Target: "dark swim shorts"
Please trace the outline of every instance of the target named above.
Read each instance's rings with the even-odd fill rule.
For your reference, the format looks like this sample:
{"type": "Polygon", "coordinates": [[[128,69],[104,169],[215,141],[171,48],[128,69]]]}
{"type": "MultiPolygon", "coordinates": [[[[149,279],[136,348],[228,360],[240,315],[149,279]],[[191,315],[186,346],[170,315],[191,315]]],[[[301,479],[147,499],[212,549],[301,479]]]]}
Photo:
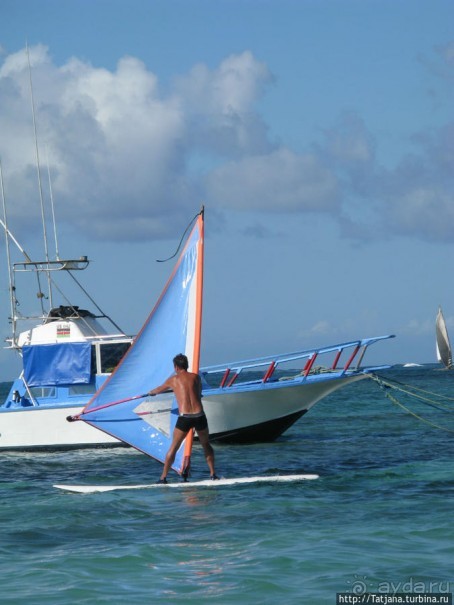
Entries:
{"type": "Polygon", "coordinates": [[[184,414],[179,416],[176,423],[175,428],[176,428],[184,432],[187,432],[193,428],[197,431],[204,430],[208,428],[207,418],[204,412],[202,412],[195,414],[184,414]]]}

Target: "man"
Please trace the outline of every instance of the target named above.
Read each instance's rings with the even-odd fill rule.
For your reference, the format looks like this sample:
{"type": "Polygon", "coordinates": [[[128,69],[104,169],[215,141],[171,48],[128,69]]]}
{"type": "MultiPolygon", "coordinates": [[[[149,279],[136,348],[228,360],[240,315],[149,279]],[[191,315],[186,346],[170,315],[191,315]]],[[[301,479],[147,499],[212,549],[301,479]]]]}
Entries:
{"type": "Polygon", "coordinates": [[[199,375],[188,371],[188,360],[185,355],[179,354],[173,358],[175,373],[163,384],[147,393],[152,396],[165,392],[174,391],[179,410],[179,416],[174,429],[172,443],[166,455],[163,470],[158,483],[167,484],[167,474],[175,458],[176,453],[190,430],[195,429],[200,442],[203,447],[210,474],[211,479],[217,479],[214,466],[214,451],[209,441],[209,435],[207,419],[201,402],[202,390],[201,380],[199,375]]]}

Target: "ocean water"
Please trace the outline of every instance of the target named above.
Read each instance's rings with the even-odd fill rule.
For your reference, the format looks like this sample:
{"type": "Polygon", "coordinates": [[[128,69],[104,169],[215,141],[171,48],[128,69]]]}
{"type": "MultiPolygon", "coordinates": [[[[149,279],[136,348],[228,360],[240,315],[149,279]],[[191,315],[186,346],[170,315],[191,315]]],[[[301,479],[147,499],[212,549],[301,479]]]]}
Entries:
{"type": "MultiPolygon", "coordinates": [[[[1,472],[0,495],[0,603],[9,605],[140,604],[146,603],[295,604],[335,604],[337,593],[454,592],[454,373],[429,366],[387,371],[383,376],[451,397],[440,408],[406,398],[406,404],[426,420],[452,431],[438,429],[401,410],[374,382],[368,380],[352,385],[325,399],[275,443],[242,446],[215,446],[218,474],[229,477],[273,473],[318,473],[319,480],[286,484],[261,484],[219,488],[159,489],[77,495],[54,490],[53,483],[92,483],[125,484],[154,482],[160,474],[160,464],[130,449],[35,453],[0,453],[1,472]]],[[[200,447],[193,448],[193,477],[202,478],[208,474],[200,447]]]]}

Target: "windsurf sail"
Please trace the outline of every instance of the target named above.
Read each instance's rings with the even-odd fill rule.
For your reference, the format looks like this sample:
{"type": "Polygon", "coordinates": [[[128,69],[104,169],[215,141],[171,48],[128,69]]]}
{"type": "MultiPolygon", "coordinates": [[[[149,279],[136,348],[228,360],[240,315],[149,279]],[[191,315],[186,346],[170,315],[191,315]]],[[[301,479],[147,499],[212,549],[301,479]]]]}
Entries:
{"type": "MultiPolygon", "coordinates": [[[[140,395],[164,383],[168,377],[174,373],[173,362],[175,355],[182,353],[188,357],[190,371],[198,373],[199,368],[202,310],[204,237],[204,214],[203,209],[197,217],[171,275],[153,310],[128,351],[112,374],[83,410],[78,418],[115,437],[162,462],[171,443],[173,430],[178,416],[178,406],[172,392],[152,397],[140,395]]],[[[192,431],[178,451],[172,469],[179,473],[186,473],[189,469],[192,441],[192,431]]]]}
{"type": "Polygon", "coordinates": [[[452,351],[444,317],[442,311],[441,307],[439,307],[436,322],[436,344],[437,358],[439,362],[449,369],[453,368],[452,357],[452,351]]]}

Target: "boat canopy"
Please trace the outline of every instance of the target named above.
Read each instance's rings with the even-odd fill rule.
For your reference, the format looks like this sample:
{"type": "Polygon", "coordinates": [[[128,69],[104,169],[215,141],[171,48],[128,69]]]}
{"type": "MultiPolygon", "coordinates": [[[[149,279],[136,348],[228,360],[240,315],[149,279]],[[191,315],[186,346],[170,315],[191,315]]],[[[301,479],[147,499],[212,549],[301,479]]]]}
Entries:
{"type": "Polygon", "coordinates": [[[66,384],[86,384],[90,382],[91,374],[91,343],[79,342],[77,343],[51,344],[26,346],[22,347],[23,357],[24,378],[29,387],[40,386],[52,386],[66,384]]]}

